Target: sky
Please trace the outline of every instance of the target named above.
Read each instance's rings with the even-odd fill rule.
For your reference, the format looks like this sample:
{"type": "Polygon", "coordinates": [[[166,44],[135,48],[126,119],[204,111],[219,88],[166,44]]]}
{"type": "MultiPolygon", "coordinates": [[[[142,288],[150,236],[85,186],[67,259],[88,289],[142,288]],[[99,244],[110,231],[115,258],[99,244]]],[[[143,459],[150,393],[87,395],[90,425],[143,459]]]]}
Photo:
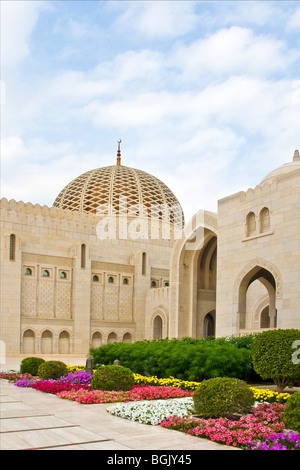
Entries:
{"type": "Polygon", "coordinates": [[[166,183],[180,201],[187,221],[200,209],[217,211],[217,200],[257,185],[270,171],[292,160],[295,148],[300,150],[300,1],[245,1],[133,0],[29,1],[1,0],[1,197],[51,206],[62,188],[79,175],[92,169],[116,164],[117,142],[121,138],[122,164],[148,172],[166,183]]]}

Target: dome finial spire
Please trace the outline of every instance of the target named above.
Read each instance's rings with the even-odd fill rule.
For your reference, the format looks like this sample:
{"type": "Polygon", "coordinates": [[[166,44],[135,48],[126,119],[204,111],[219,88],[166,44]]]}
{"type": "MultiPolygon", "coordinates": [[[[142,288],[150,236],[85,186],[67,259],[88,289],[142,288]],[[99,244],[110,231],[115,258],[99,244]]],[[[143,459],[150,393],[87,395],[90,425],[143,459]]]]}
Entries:
{"type": "Polygon", "coordinates": [[[300,161],[300,157],[299,152],[298,150],[295,150],[294,154],[293,161],[300,161]]]}
{"type": "Polygon", "coordinates": [[[120,145],[122,141],[121,138],[118,142],[118,146],[117,159],[117,166],[121,166],[121,154],[120,145]]]}

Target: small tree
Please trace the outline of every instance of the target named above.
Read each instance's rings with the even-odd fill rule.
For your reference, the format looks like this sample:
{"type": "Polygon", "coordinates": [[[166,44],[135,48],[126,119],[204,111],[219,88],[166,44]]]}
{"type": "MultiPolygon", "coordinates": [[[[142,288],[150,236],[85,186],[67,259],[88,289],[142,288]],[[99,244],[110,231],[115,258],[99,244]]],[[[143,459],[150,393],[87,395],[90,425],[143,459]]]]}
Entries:
{"type": "Polygon", "coordinates": [[[276,385],[279,392],[282,392],[285,387],[291,385],[300,379],[300,365],[298,360],[295,360],[295,349],[300,339],[300,330],[294,329],[279,329],[265,331],[257,335],[254,339],[251,346],[252,354],[252,360],[254,369],[264,380],[268,379],[272,379],[276,385]]]}

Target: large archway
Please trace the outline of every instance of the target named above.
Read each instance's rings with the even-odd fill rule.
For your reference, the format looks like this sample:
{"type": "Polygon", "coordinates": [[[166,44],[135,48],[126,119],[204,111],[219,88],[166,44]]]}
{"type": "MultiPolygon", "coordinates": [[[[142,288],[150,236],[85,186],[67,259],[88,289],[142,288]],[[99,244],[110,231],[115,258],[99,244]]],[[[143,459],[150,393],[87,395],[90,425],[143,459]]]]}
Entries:
{"type": "Polygon", "coordinates": [[[216,214],[204,211],[200,211],[191,221],[185,231],[185,236],[182,240],[178,240],[175,244],[172,255],[170,291],[170,336],[175,337],[182,337],[186,336],[195,337],[203,337],[204,333],[203,327],[205,315],[210,312],[216,310],[216,279],[217,257],[217,218],[216,214]]]}

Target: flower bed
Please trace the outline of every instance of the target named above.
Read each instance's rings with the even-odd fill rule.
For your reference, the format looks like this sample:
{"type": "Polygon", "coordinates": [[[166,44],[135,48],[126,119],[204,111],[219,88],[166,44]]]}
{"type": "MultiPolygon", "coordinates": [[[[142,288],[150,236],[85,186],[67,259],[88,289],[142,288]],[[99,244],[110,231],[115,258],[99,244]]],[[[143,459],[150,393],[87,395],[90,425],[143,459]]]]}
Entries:
{"type": "Polygon", "coordinates": [[[281,393],[267,389],[259,389],[252,387],[250,387],[251,389],[254,393],[255,399],[256,401],[261,403],[265,402],[270,403],[277,403],[284,404],[289,397],[290,397],[290,393],[285,392],[281,392],[281,393]]]}
{"type": "Polygon", "coordinates": [[[31,387],[42,392],[47,393],[54,394],[58,395],[60,392],[67,391],[71,391],[71,390],[75,392],[79,390],[80,389],[91,389],[90,385],[75,384],[68,382],[64,382],[49,380],[39,380],[31,385],[31,387]]]}
{"type": "Polygon", "coordinates": [[[71,389],[68,391],[62,391],[58,393],[59,397],[77,401],[77,402],[86,404],[115,402],[151,400],[174,398],[191,396],[192,392],[175,389],[171,387],[140,386],[135,386],[131,391],[125,392],[121,392],[93,390],[85,390],[82,388],[76,391],[71,389]]]}
{"type": "Polygon", "coordinates": [[[266,440],[254,442],[250,442],[248,448],[250,450],[300,450],[300,434],[296,434],[296,433],[292,431],[288,431],[283,433],[278,433],[270,435],[266,440]]]}
{"type": "Polygon", "coordinates": [[[185,381],[186,380],[177,379],[173,377],[165,378],[160,378],[160,379],[155,376],[149,377],[138,374],[134,374],[135,382],[138,384],[144,384],[162,386],[166,386],[180,388],[185,390],[189,390],[193,391],[199,386],[199,382],[185,381]]]}
{"type": "Polygon", "coordinates": [[[7,372],[0,372],[0,379],[4,379],[10,381],[8,382],[16,383],[17,381],[24,380],[33,380],[38,378],[32,376],[29,374],[21,374],[14,371],[9,371],[7,372]]]}
{"type": "Polygon", "coordinates": [[[219,443],[229,445],[236,447],[247,448],[249,441],[257,442],[259,440],[264,440],[276,432],[281,432],[284,428],[284,424],[282,418],[285,405],[275,404],[268,404],[260,404],[253,408],[252,414],[243,416],[238,420],[230,420],[225,418],[211,419],[189,418],[185,419],[175,416],[171,416],[161,422],[161,426],[170,429],[178,430],[194,436],[206,438],[219,443]]]}
{"type": "Polygon", "coordinates": [[[193,399],[190,397],[167,400],[157,400],[152,403],[143,402],[141,403],[136,403],[118,404],[108,408],[107,411],[113,415],[141,423],[153,425],[159,425],[161,421],[171,415],[186,417],[190,416],[193,411],[193,399]]]}

